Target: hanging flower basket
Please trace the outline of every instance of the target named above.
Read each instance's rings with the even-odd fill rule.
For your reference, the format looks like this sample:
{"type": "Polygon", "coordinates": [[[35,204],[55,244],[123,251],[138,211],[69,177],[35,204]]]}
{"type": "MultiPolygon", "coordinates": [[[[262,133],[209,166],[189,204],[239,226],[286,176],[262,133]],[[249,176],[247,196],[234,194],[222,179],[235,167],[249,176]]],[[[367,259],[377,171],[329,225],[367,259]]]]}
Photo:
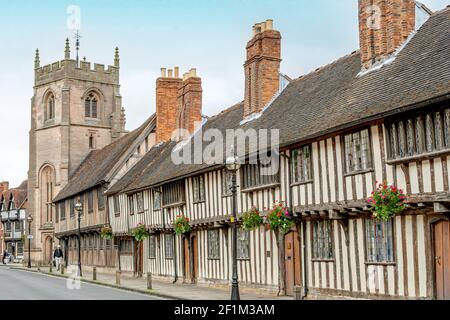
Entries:
{"type": "Polygon", "coordinates": [[[402,190],[397,188],[396,186],[388,185],[386,181],[381,184],[379,184],[377,190],[375,190],[369,198],[368,203],[372,206],[371,210],[373,214],[376,219],[386,221],[390,219],[407,208],[404,202],[407,198],[402,190]]]}
{"type": "Polygon", "coordinates": [[[287,234],[295,224],[295,220],[293,218],[292,214],[291,214],[283,201],[279,201],[274,203],[272,209],[268,212],[267,220],[270,226],[270,229],[275,230],[280,230],[283,234],[287,234]]]}
{"type": "Polygon", "coordinates": [[[100,234],[103,239],[108,240],[112,240],[113,238],[113,233],[111,228],[109,227],[103,227],[101,230],[100,234]]]}
{"type": "Polygon", "coordinates": [[[174,228],[177,235],[181,235],[190,232],[191,228],[190,224],[189,223],[189,218],[182,216],[184,215],[181,215],[177,216],[175,221],[174,224],[174,228]]]}
{"type": "Polygon", "coordinates": [[[243,213],[240,219],[242,221],[242,225],[243,229],[247,231],[251,231],[256,229],[260,227],[264,222],[263,218],[260,215],[260,213],[256,207],[252,207],[251,209],[243,213]]]}
{"type": "Polygon", "coordinates": [[[136,241],[140,242],[148,238],[149,234],[144,224],[140,223],[139,223],[136,228],[135,227],[132,231],[132,235],[135,239],[136,241]]]}

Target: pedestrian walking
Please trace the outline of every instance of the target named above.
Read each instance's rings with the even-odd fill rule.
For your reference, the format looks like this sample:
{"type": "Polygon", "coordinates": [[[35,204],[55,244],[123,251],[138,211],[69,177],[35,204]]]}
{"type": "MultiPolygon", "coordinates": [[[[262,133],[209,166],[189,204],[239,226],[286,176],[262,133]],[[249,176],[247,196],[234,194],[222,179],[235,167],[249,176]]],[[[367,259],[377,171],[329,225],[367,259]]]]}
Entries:
{"type": "Polygon", "coordinates": [[[2,262],[5,266],[6,262],[6,261],[8,257],[8,255],[9,255],[7,251],[5,250],[2,256],[2,262]]]}
{"type": "Polygon", "coordinates": [[[61,263],[63,258],[63,252],[60,245],[58,245],[54,252],[53,257],[55,262],[55,266],[58,271],[60,270],[61,263]]]}

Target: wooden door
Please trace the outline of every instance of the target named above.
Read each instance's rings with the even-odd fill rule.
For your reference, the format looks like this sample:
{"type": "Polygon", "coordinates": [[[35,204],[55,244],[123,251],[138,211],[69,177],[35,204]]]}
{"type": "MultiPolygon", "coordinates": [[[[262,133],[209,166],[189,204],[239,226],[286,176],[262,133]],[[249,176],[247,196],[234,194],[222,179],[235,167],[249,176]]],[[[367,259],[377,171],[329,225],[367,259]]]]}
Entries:
{"type": "Polygon", "coordinates": [[[439,300],[450,300],[450,221],[441,221],[436,223],[434,229],[434,238],[435,260],[436,289],[436,298],[439,300]]]}
{"type": "Polygon", "coordinates": [[[185,280],[186,282],[190,282],[192,278],[191,277],[191,270],[190,272],[191,266],[191,260],[190,256],[189,243],[190,239],[185,237],[184,240],[184,274],[185,280]]]}
{"type": "Polygon", "coordinates": [[[300,243],[298,237],[298,233],[295,231],[288,233],[285,237],[285,244],[284,242],[285,250],[285,283],[286,295],[292,296],[294,293],[294,287],[300,285],[301,278],[300,259],[300,243]]]}
{"type": "Polygon", "coordinates": [[[192,273],[191,277],[193,283],[197,283],[198,269],[198,247],[197,236],[193,236],[191,239],[192,262],[192,269],[191,267],[192,273]]]}

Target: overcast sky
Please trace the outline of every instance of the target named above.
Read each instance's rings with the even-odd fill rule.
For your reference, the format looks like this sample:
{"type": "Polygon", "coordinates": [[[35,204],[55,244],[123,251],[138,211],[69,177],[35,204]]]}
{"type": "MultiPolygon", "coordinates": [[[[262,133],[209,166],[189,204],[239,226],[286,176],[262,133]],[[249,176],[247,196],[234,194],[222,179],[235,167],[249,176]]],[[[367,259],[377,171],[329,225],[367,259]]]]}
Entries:
{"type": "MultiPolygon", "coordinates": [[[[207,115],[213,115],[243,99],[243,65],[245,58],[245,46],[251,35],[252,24],[272,18],[274,25],[282,34],[282,72],[292,77],[297,77],[353,51],[358,48],[358,31],[357,0],[196,0],[109,1],[105,0],[89,1],[34,0],[22,1],[0,0],[0,115],[1,127],[0,180],[9,180],[12,186],[16,186],[27,177],[28,163],[28,133],[30,126],[30,102],[33,92],[33,62],[35,49],[40,48],[41,66],[63,59],[65,38],[69,36],[74,47],[73,31],[68,28],[67,20],[74,16],[68,13],[69,5],[78,5],[81,15],[81,57],[87,56],[87,61],[112,65],[115,46],[119,46],[121,62],[121,92],[126,110],[128,130],[136,128],[155,110],[154,100],[155,81],[162,67],[180,66],[181,74],[194,66],[202,78],[204,91],[203,112],[207,115]]],[[[449,4],[450,0],[422,0],[433,10],[439,10],[449,4]]]]}

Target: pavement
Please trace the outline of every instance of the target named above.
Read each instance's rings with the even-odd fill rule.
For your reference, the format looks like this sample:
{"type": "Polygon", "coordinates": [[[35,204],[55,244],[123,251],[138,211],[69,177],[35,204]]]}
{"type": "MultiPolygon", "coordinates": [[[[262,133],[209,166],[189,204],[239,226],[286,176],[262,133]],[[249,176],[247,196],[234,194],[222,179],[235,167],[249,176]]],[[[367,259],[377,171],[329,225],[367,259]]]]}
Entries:
{"type": "Polygon", "coordinates": [[[0,301],[5,300],[161,300],[162,298],[145,294],[114,288],[109,288],[101,285],[82,282],[78,285],[69,279],[44,274],[35,272],[29,272],[19,269],[0,266],[0,301]]]}
{"type": "MultiPolygon", "coordinates": [[[[83,270],[82,286],[96,285],[98,287],[99,285],[103,286],[105,290],[116,289],[126,290],[132,293],[165,299],[178,300],[230,300],[230,289],[188,284],[171,283],[153,279],[151,290],[147,289],[147,282],[146,277],[139,278],[126,274],[122,274],[120,280],[120,285],[116,285],[116,279],[115,274],[97,272],[97,279],[93,280],[92,270],[83,270]]],[[[20,265],[10,265],[2,268],[0,265],[0,270],[9,269],[18,275],[29,274],[34,274],[33,279],[37,277],[43,277],[52,278],[59,277],[61,283],[61,278],[67,278],[62,280],[65,284],[69,275],[66,269],[64,276],[59,272],[53,271],[51,274],[48,267],[41,267],[39,271],[35,268],[29,269],[25,268],[20,265]]],[[[292,300],[292,297],[278,297],[271,293],[260,290],[245,289],[241,287],[240,294],[242,300],[292,300]]],[[[0,287],[2,283],[0,275],[0,287]]]]}

